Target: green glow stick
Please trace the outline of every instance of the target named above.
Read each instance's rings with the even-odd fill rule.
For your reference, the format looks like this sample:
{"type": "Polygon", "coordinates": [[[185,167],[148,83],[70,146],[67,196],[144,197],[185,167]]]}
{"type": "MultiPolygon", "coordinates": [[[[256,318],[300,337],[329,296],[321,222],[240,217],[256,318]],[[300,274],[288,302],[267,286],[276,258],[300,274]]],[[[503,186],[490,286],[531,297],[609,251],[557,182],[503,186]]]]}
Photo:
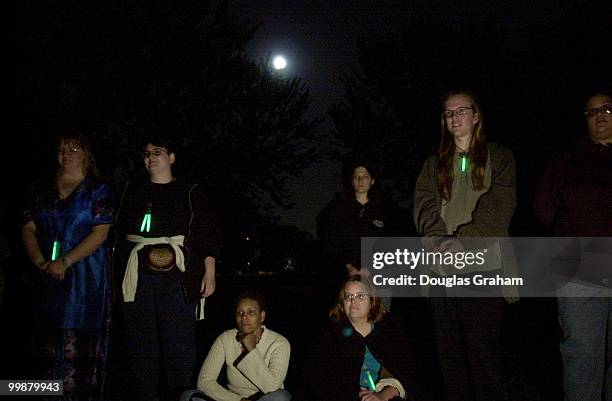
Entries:
{"type": "Polygon", "coordinates": [[[145,231],[146,224],[147,220],[148,214],[145,214],[143,218],[143,220],[141,224],[140,231],[143,232],[145,231]]]}
{"type": "Polygon", "coordinates": [[[58,240],[55,240],[53,244],[53,246],[51,258],[52,261],[57,259],[59,257],[60,249],[60,244],[58,240]]]}
{"type": "Polygon", "coordinates": [[[465,172],[467,168],[467,157],[466,155],[462,155],[461,158],[461,172],[465,172]]]}
{"type": "Polygon", "coordinates": [[[150,232],[151,220],[151,214],[149,213],[145,213],[145,214],[142,221],[140,231],[143,232],[150,232]]]}
{"type": "Polygon", "coordinates": [[[366,370],[367,378],[368,376],[368,381],[372,391],[375,391],[376,387],[373,379],[371,374],[369,370],[366,370]]]}

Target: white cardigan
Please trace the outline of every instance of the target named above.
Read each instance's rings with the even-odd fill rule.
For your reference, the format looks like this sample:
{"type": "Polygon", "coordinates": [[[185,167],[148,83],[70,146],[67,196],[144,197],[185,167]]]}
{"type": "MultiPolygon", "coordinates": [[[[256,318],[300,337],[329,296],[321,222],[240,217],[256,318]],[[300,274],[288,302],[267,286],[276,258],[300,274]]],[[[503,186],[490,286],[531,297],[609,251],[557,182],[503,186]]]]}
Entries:
{"type": "Polygon", "coordinates": [[[197,384],[198,390],[217,401],[238,401],[260,391],[265,394],[281,389],[287,373],[290,355],[290,345],[287,339],[281,335],[264,327],[262,337],[254,349],[250,352],[235,366],[234,362],[242,354],[241,345],[236,339],[237,329],[228,330],[219,335],[210,349],[200,371],[197,384]],[[216,381],[224,364],[227,368],[228,390],[216,381]]]}

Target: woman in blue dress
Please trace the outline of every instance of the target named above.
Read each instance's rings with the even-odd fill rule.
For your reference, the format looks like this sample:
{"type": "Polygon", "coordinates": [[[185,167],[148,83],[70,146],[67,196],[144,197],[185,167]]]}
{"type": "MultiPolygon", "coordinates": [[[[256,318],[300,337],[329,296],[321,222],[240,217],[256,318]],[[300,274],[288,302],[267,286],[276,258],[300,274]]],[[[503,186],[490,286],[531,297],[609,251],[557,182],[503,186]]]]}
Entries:
{"type": "Polygon", "coordinates": [[[33,378],[63,380],[64,400],[102,400],[110,318],[110,284],[109,259],[104,245],[113,217],[113,199],[109,186],[100,182],[97,177],[97,170],[89,145],[80,134],[60,136],[57,149],[58,168],[55,176],[35,188],[23,215],[22,239],[29,258],[36,268],[33,282],[32,307],[32,334],[31,345],[33,378]]]}

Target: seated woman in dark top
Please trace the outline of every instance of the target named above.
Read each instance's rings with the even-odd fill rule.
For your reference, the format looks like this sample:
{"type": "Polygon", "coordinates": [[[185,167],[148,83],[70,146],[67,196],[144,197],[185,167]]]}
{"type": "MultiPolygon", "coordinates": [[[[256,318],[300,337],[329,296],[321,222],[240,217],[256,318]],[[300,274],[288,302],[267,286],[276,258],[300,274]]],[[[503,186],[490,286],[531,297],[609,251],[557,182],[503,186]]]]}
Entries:
{"type": "Polygon", "coordinates": [[[304,385],[298,398],[318,401],[333,400],[346,400],[375,401],[397,399],[421,400],[426,399],[424,393],[416,383],[416,368],[413,356],[405,338],[407,332],[397,319],[388,316],[380,299],[360,276],[352,276],[344,284],[339,293],[336,305],[330,311],[331,323],[314,343],[306,360],[304,368],[304,385]]]}

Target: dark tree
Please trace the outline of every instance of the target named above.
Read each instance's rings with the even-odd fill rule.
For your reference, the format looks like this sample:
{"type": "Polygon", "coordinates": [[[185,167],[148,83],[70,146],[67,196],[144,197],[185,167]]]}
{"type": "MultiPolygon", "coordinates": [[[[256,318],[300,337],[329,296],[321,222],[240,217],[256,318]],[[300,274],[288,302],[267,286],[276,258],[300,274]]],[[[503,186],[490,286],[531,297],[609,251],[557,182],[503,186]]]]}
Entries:
{"type": "Polygon", "coordinates": [[[49,139],[66,125],[75,126],[90,134],[95,145],[103,172],[120,181],[142,167],[137,155],[143,136],[151,130],[161,130],[175,137],[181,144],[178,170],[208,183],[222,207],[237,220],[258,215],[268,218],[276,218],[279,208],[288,207],[287,178],[300,173],[314,157],[317,134],[315,130],[318,120],[305,117],[311,99],[308,89],[301,79],[272,72],[266,60],[255,62],[245,54],[244,48],[257,28],[228,13],[226,2],[203,1],[163,2],[145,2],[133,0],[112,2],[98,0],[90,2],[61,2],[55,5],[34,3],[20,4],[17,9],[15,34],[18,45],[17,70],[17,114],[25,140],[33,145],[32,164],[41,167],[29,172],[30,178],[53,162],[48,154],[49,139]]]}
{"type": "Polygon", "coordinates": [[[514,2],[492,8],[488,2],[435,3],[446,11],[438,13],[418,12],[415,2],[415,13],[407,17],[401,33],[389,32],[360,42],[360,69],[346,77],[345,101],[332,107],[330,111],[335,127],[333,133],[343,147],[336,158],[366,158],[379,165],[396,198],[411,200],[412,186],[425,158],[434,152],[439,139],[441,97],[450,89],[468,89],[478,94],[484,107],[488,138],[511,147],[519,161],[519,174],[526,176],[527,189],[553,150],[582,135],[584,123],[580,110],[586,94],[592,87],[609,83],[608,72],[612,51],[610,46],[601,46],[598,38],[609,37],[612,25],[603,9],[593,3],[569,0],[552,3],[514,2]]]}

